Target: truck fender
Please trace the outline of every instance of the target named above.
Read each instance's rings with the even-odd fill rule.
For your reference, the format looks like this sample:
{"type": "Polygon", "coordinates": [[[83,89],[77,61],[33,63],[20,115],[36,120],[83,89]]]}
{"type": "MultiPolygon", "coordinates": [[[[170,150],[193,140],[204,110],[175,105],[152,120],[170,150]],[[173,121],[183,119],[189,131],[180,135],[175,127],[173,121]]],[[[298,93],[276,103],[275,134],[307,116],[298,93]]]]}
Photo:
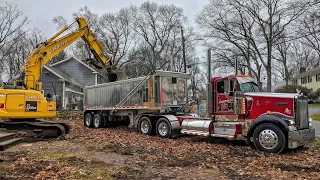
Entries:
{"type": "Polygon", "coordinates": [[[256,127],[263,123],[272,123],[278,125],[281,129],[285,131],[289,131],[289,128],[287,122],[283,119],[274,115],[270,115],[266,114],[259,117],[251,123],[250,127],[248,131],[247,136],[249,138],[253,136],[253,133],[256,127]]]}
{"type": "Polygon", "coordinates": [[[159,119],[163,117],[164,118],[166,118],[171,125],[171,138],[174,138],[180,136],[181,126],[179,121],[177,117],[173,115],[167,114],[169,115],[161,115],[159,118],[159,119]]]}

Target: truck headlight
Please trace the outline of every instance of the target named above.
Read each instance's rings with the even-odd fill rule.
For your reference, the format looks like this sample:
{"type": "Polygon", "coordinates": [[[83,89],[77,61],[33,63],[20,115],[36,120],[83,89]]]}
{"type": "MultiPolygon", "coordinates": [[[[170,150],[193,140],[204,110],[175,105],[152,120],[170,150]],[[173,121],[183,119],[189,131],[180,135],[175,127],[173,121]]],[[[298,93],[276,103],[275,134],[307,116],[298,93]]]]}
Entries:
{"type": "Polygon", "coordinates": [[[295,126],[295,121],[291,120],[288,120],[289,125],[293,126],[294,124],[295,126]]]}
{"type": "Polygon", "coordinates": [[[314,119],[310,118],[309,119],[309,123],[312,123],[312,120],[314,119]]]}

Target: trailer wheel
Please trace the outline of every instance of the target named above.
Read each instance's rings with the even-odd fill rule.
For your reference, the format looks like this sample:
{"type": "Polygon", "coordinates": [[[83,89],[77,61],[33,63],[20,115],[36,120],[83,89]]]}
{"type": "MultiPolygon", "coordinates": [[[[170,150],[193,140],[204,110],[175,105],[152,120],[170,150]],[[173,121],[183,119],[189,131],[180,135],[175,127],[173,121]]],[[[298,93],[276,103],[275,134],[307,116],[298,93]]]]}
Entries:
{"type": "Polygon", "coordinates": [[[138,128],[140,133],[143,134],[150,135],[152,132],[153,127],[151,121],[148,117],[142,117],[139,121],[138,128]]]}
{"type": "Polygon", "coordinates": [[[171,129],[172,129],[170,124],[167,119],[163,118],[161,118],[157,121],[156,128],[157,126],[156,131],[157,135],[163,138],[170,138],[171,136],[171,129]]]}
{"type": "Polygon", "coordinates": [[[262,124],[257,127],[254,131],[253,136],[253,141],[256,148],[262,151],[272,153],[280,153],[285,148],[286,142],[286,138],[282,130],[277,126],[273,124],[269,123],[265,124],[262,124]]]}
{"type": "Polygon", "coordinates": [[[84,118],[84,125],[87,127],[92,128],[93,126],[93,117],[91,113],[87,113],[84,118]]]}
{"type": "Polygon", "coordinates": [[[102,128],[104,123],[103,120],[103,119],[102,115],[98,114],[95,114],[93,118],[93,124],[94,128],[102,128]]]}

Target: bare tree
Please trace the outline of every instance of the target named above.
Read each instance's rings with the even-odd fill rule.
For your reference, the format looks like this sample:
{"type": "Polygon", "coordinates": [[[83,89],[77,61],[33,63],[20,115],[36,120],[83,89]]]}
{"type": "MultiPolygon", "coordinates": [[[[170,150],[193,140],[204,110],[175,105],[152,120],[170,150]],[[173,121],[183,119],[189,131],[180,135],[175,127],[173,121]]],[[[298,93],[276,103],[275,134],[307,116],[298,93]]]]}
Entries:
{"type": "Polygon", "coordinates": [[[38,44],[42,43],[45,39],[43,34],[37,29],[33,29],[29,31],[28,31],[22,36],[13,44],[11,45],[10,50],[7,51],[7,56],[4,57],[4,61],[6,62],[3,66],[7,71],[4,72],[8,75],[7,80],[10,81],[14,80],[16,77],[20,75],[20,69],[22,66],[26,61],[32,50],[34,50],[38,44]]]}
{"type": "Polygon", "coordinates": [[[256,36],[258,35],[257,26],[254,21],[254,19],[245,13],[244,9],[234,1],[228,1],[221,0],[217,1],[212,1],[206,6],[204,8],[197,18],[198,23],[205,31],[204,36],[212,40],[213,42],[208,44],[214,51],[213,55],[217,57],[215,63],[221,66],[227,66],[235,68],[235,60],[238,60],[240,68],[238,68],[242,74],[247,69],[249,75],[254,75],[260,82],[261,70],[261,66],[259,62],[259,58],[262,58],[261,54],[255,52],[253,46],[256,45],[256,36]]]}
{"type": "MultiPolygon", "coordinates": [[[[279,38],[275,45],[276,52],[274,54],[273,58],[280,63],[280,68],[278,68],[278,72],[279,70],[286,83],[287,86],[289,84],[289,80],[293,77],[292,71],[290,71],[289,63],[288,61],[290,60],[288,54],[290,49],[291,43],[286,41],[286,36],[284,32],[283,35],[279,37],[279,38]]],[[[277,67],[276,65],[275,67],[277,67]]]]}
{"type": "Polygon", "coordinates": [[[318,60],[315,62],[314,66],[316,67],[320,66],[320,15],[318,11],[318,6],[314,8],[311,8],[303,17],[300,21],[300,25],[298,33],[299,36],[303,37],[304,41],[300,41],[303,43],[307,46],[312,47],[310,48],[314,49],[318,56],[318,60]]]}
{"type": "Polygon", "coordinates": [[[112,55],[115,60],[115,64],[119,64],[119,67],[123,66],[124,64],[128,62],[128,59],[124,60],[124,59],[127,54],[130,47],[132,46],[135,39],[132,29],[130,28],[132,21],[132,14],[131,10],[127,8],[122,8],[119,12],[115,13],[110,13],[102,15],[99,22],[99,26],[98,33],[101,37],[107,49],[107,52],[112,55]]]}
{"type": "MultiPolygon", "coordinates": [[[[88,6],[84,6],[86,7],[80,8],[78,12],[73,13],[73,18],[79,17],[83,17],[87,22],[90,28],[96,36],[103,44],[105,48],[104,54],[105,53],[112,56],[114,60],[116,65],[122,66],[127,60],[123,59],[127,56],[128,51],[131,46],[134,39],[133,32],[130,28],[130,25],[132,16],[131,12],[129,8],[122,8],[119,12],[113,13],[108,13],[100,15],[91,12],[88,6]]],[[[79,57],[82,59],[91,59],[92,55],[88,47],[85,43],[81,41],[76,41],[74,48],[74,55],[79,57]]],[[[66,21],[63,17],[59,16],[52,20],[60,27],[66,25],[66,21]]]]}
{"type": "Polygon", "coordinates": [[[242,57],[246,57],[247,66],[250,67],[250,56],[255,65],[255,69],[259,70],[261,64],[267,72],[267,91],[271,91],[273,50],[275,44],[281,37],[284,31],[298,18],[310,7],[316,3],[305,1],[300,1],[292,0],[288,1],[280,0],[238,0],[230,1],[224,0],[214,1],[212,0],[208,6],[206,6],[198,18],[198,21],[201,26],[208,31],[207,35],[216,39],[220,39],[230,44],[234,47],[240,50],[242,57]],[[211,28],[220,33],[218,34],[214,33],[208,28],[211,28]],[[215,7],[215,11],[211,10],[215,7]]]}
{"type": "MultiPolygon", "coordinates": [[[[170,68],[170,64],[171,58],[174,62],[179,56],[179,52],[181,52],[181,28],[184,24],[186,22],[186,18],[183,14],[183,10],[173,5],[159,5],[155,3],[145,2],[141,6],[137,8],[133,7],[135,12],[134,30],[142,39],[141,43],[149,49],[151,58],[144,62],[148,66],[150,70],[148,71],[153,71],[159,69],[164,69],[166,70],[170,68]]],[[[191,29],[184,29],[187,30],[185,38],[187,43],[192,34],[191,29]]]]}
{"type": "Polygon", "coordinates": [[[3,69],[5,64],[11,62],[6,61],[11,59],[7,57],[17,43],[19,43],[21,38],[25,35],[26,31],[23,30],[25,27],[29,22],[27,17],[23,15],[23,13],[18,9],[17,5],[14,5],[10,3],[5,3],[4,6],[0,6],[0,64],[3,71],[1,71],[7,73],[7,69],[3,69]]]}

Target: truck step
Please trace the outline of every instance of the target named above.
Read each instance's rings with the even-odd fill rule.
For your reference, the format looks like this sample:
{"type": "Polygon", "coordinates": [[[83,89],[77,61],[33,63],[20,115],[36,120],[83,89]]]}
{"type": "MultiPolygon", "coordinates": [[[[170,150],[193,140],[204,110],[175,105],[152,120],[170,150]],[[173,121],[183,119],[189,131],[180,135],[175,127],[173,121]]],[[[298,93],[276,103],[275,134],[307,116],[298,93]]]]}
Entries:
{"type": "Polygon", "coordinates": [[[7,140],[15,138],[15,134],[14,133],[0,132],[0,143],[7,140]]]}
{"type": "MultiPolygon", "coordinates": [[[[182,129],[180,133],[183,134],[196,135],[201,136],[205,136],[205,137],[209,136],[209,134],[208,132],[194,130],[190,130],[182,129]]],[[[225,138],[231,140],[235,139],[235,137],[231,135],[221,134],[211,134],[210,136],[212,137],[216,137],[225,138]]]]}
{"type": "Polygon", "coordinates": [[[190,130],[182,129],[181,132],[181,134],[187,134],[194,135],[205,136],[209,136],[209,132],[200,131],[194,130],[190,130]]]}
{"type": "Polygon", "coordinates": [[[219,134],[211,134],[211,137],[216,137],[225,138],[229,140],[234,140],[235,138],[235,137],[231,135],[219,134]]]}
{"type": "Polygon", "coordinates": [[[12,138],[14,139],[10,139],[3,141],[0,142],[0,151],[2,151],[10,147],[11,146],[15,145],[20,142],[23,138],[12,138]]]}

